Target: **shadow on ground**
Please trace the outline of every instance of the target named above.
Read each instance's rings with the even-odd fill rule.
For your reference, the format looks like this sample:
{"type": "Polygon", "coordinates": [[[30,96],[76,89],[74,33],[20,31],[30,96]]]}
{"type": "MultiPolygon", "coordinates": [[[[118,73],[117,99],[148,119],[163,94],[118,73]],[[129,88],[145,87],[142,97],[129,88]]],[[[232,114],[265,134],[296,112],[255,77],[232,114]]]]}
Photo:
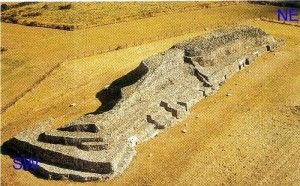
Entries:
{"type": "Polygon", "coordinates": [[[106,87],[100,91],[96,94],[96,98],[101,102],[101,106],[96,110],[94,112],[88,113],[85,115],[90,114],[94,114],[94,115],[103,113],[110,110],[121,100],[122,96],[122,88],[129,86],[135,83],[140,79],[148,72],[148,68],[142,63],[136,68],[125,75],[114,81],[107,87],[106,87]]]}

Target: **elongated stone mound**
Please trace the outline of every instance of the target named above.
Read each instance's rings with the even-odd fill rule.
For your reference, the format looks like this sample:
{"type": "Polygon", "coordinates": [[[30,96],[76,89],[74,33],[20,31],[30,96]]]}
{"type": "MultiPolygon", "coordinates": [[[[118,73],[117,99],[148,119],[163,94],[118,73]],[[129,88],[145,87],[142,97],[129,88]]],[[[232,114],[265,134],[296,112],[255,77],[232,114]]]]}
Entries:
{"type": "Polygon", "coordinates": [[[184,118],[192,105],[216,91],[227,79],[253,62],[256,57],[265,52],[274,50],[280,45],[274,38],[258,28],[240,25],[223,28],[216,31],[175,45],[165,52],[152,56],[145,60],[135,69],[124,76],[116,80],[97,94],[102,103],[101,107],[93,114],[86,115],[60,128],[53,130],[48,129],[52,122],[50,121],[42,123],[16,136],[8,142],[10,148],[15,152],[24,156],[38,156],[40,160],[37,172],[47,178],[52,179],[69,179],[78,181],[103,180],[111,178],[121,173],[129,164],[135,154],[135,145],[153,137],[163,130],[173,125],[178,121],[184,118]]]}

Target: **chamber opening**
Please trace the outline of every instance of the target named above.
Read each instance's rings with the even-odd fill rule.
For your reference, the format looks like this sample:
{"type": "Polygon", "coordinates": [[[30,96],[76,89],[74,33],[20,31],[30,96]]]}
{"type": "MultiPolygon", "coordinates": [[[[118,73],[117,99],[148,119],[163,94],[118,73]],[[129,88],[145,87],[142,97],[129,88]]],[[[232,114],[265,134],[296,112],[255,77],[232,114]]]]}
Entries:
{"type": "Polygon", "coordinates": [[[248,58],[245,59],[245,64],[248,65],[250,64],[250,62],[248,58]]]}

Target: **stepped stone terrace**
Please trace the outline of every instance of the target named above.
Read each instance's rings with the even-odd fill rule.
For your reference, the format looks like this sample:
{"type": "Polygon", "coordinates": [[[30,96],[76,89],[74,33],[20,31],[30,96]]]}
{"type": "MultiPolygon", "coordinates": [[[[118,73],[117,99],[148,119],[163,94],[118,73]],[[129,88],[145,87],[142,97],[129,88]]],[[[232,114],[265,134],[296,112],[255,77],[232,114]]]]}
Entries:
{"type": "Polygon", "coordinates": [[[41,122],[34,127],[19,134],[5,144],[12,152],[26,156],[39,157],[40,162],[36,173],[48,179],[68,179],[76,181],[107,180],[122,173],[129,165],[131,161],[136,154],[135,149],[136,144],[152,138],[186,117],[192,105],[196,103],[215,92],[230,77],[252,63],[256,57],[266,52],[274,50],[279,46],[279,42],[259,28],[242,25],[234,25],[176,44],[166,51],[152,56],[142,61],[138,67],[104,88],[96,95],[100,100],[102,104],[97,111],[82,117],[55,130],[49,130],[52,121],[41,122]]]}

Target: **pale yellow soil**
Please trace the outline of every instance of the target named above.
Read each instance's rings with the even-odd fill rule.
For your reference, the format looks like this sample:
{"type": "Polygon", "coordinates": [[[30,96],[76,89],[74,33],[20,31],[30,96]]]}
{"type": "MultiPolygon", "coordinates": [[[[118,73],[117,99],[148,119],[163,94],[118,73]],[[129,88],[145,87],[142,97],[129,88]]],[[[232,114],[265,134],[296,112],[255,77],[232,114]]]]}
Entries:
{"type": "Polygon", "coordinates": [[[207,8],[227,5],[233,3],[225,2],[222,3],[218,2],[147,2],[142,3],[134,2],[122,2],[124,3],[116,2],[113,3],[109,2],[81,2],[77,3],[59,2],[52,3],[46,2],[36,3],[13,8],[11,7],[17,3],[11,4],[7,4],[10,8],[2,13],[2,19],[8,23],[15,22],[18,24],[26,25],[31,23],[42,27],[55,28],[60,25],[72,26],[74,29],[78,29],[112,24],[151,17],[182,12],[197,10],[207,8]]]}
{"type": "Polygon", "coordinates": [[[2,24],[2,44],[7,50],[2,57],[2,74],[4,74],[1,80],[3,90],[2,93],[2,108],[7,107],[13,103],[21,97],[23,93],[31,89],[45,74],[53,69],[56,65],[72,59],[81,58],[98,54],[111,50],[132,46],[136,46],[156,40],[160,40],[188,33],[202,31],[206,28],[210,28],[226,24],[237,23],[244,20],[261,16],[268,17],[273,17],[276,7],[259,6],[240,4],[241,5],[210,8],[200,10],[161,16],[104,26],[70,32],[51,29],[32,28],[23,26],[7,24],[2,24]],[[39,33],[40,29],[42,34],[34,34],[34,32],[39,33]],[[47,32],[49,32],[49,37],[46,37],[47,32]]]}
{"type": "MultiPolygon", "coordinates": [[[[224,25],[225,21],[221,19],[225,17],[244,17],[239,20],[234,19],[226,21],[233,22],[247,23],[260,27],[274,36],[285,40],[285,45],[278,51],[261,56],[254,63],[231,79],[214,95],[200,102],[193,107],[190,115],[186,120],[167,130],[151,141],[138,145],[137,150],[137,156],[122,176],[106,183],[97,182],[85,183],[87,185],[103,184],[124,185],[205,185],[209,184],[242,185],[300,185],[300,179],[300,93],[300,66],[299,27],[251,20],[242,21],[263,14],[271,16],[276,13],[276,9],[262,7],[256,13],[252,5],[238,5],[240,8],[226,7],[218,7],[208,16],[202,11],[189,13],[175,14],[162,20],[152,18],[125,24],[139,24],[141,28],[136,28],[136,32],[150,23],[154,26],[162,22],[160,32],[171,30],[179,27],[187,32],[191,23],[198,26],[198,32],[175,37],[168,36],[158,41],[115,51],[82,58],[88,47],[87,43],[83,45],[78,55],[80,59],[68,60],[31,91],[2,114],[2,141],[6,141],[12,136],[33,125],[38,121],[53,116],[56,120],[55,127],[74,119],[85,113],[94,111],[100,104],[94,95],[105,85],[134,68],[140,61],[148,56],[167,49],[174,43],[205,32],[202,27],[207,27],[209,32],[212,27],[224,25]],[[76,103],[76,107],[68,107],[72,103],[76,103]],[[188,133],[182,133],[181,129],[186,129],[188,133]],[[188,18],[192,15],[198,15],[193,19],[188,18]],[[227,92],[233,95],[226,96],[227,92]],[[173,26],[178,22],[178,27],[173,26]]],[[[12,167],[12,159],[2,155],[1,179],[5,185],[76,185],[83,184],[66,181],[52,181],[40,179],[25,171],[14,171],[12,167]]],[[[51,55],[58,55],[59,47],[58,37],[63,50],[69,44],[61,35],[49,30],[53,37],[47,42],[36,42],[39,47],[47,47],[46,43],[50,43],[51,55]]],[[[96,37],[92,33],[100,33],[100,28],[93,28],[84,32],[74,31],[70,37],[79,38],[90,36],[94,38],[90,41],[96,43],[96,37]]],[[[8,76],[11,82],[2,88],[2,94],[11,87],[13,92],[19,88],[12,81],[22,75],[26,68],[19,68],[20,72],[17,76],[8,76]]],[[[149,33],[148,37],[157,35],[159,31],[148,26],[149,33]]],[[[19,29],[15,26],[3,24],[2,28],[5,36],[5,29],[19,29]]],[[[128,35],[115,42],[130,41],[128,35]]],[[[98,42],[100,46],[111,43],[112,38],[106,42],[98,42]]],[[[133,38],[143,37],[148,34],[136,34],[133,38]]],[[[32,51],[32,55],[39,53],[27,47],[24,50],[32,51]]],[[[7,36],[3,43],[13,42],[7,36]]],[[[24,40],[25,45],[36,45],[24,40]]],[[[117,28],[126,32],[125,26],[117,28]]],[[[48,60],[45,63],[45,67],[52,61],[48,60]]],[[[13,58],[13,54],[6,53],[9,57],[13,58]]],[[[46,52],[40,58],[47,57],[46,52]]],[[[67,55],[62,50],[61,55],[67,55]]],[[[93,49],[99,47],[94,44],[93,49]]],[[[18,51],[23,51],[19,46],[18,51]]],[[[84,42],[84,38],[78,42],[84,42]]]]}

